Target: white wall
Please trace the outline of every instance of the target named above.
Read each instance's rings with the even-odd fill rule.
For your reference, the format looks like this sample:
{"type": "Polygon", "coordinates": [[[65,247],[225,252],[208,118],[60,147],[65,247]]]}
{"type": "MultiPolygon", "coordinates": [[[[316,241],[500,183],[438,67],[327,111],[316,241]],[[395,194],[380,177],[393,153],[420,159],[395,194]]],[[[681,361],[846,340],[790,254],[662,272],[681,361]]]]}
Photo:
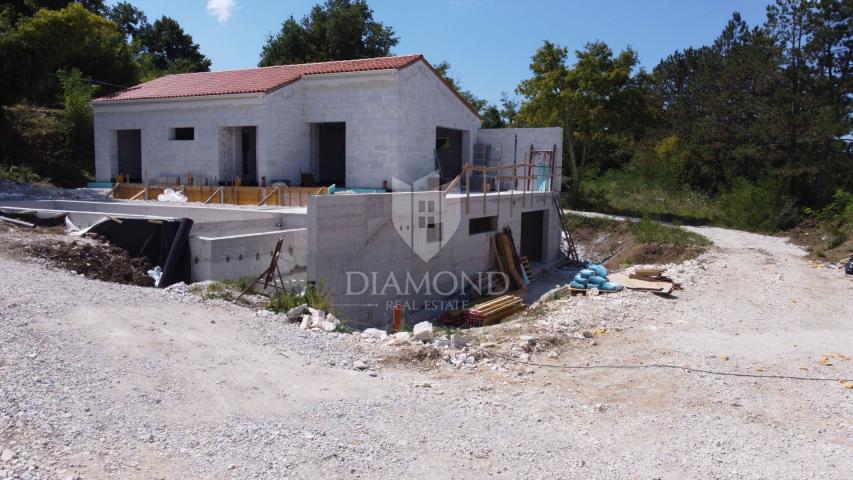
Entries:
{"type": "MultiPolygon", "coordinates": [[[[560,192],[561,186],[563,142],[563,131],[561,127],[551,127],[549,128],[520,128],[482,129],[477,132],[477,142],[494,146],[500,145],[502,149],[501,160],[501,165],[512,165],[515,158],[515,163],[527,163],[530,147],[539,150],[547,150],[556,145],[556,165],[552,190],[560,192]]],[[[509,174],[508,169],[504,174],[509,174]]]]}
{"type": "Polygon", "coordinates": [[[487,195],[485,209],[483,195],[472,195],[466,212],[465,199],[460,202],[460,222],[454,232],[446,231],[447,242],[438,253],[427,262],[418,257],[399,234],[393,222],[392,200],[406,193],[377,194],[310,196],[308,208],[308,279],[320,282],[331,295],[336,311],[357,327],[380,326],[391,316],[385,302],[390,300],[419,302],[443,298],[439,296],[413,295],[407,298],[381,294],[381,290],[391,272],[402,283],[408,273],[417,280],[429,271],[431,276],[442,271],[467,274],[473,278],[478,273],[496,269],[496,262],[490,247],[490,238],[495,232],[468,234],[469,218],[498,215],[497,231],[508,225],[512,230],[516,248],[521,246],[521,212],[544,210],[543,259],[546,264],[559,258],[560,229],[550,193],[516,194],[487,195]],[[375,271],[379,294],[347,295],[347,272],[362,272],[370,277],[375,271]]]}
{"type": "Polygon", "coordinates": [[[481,127],[481,121],[444,83],[424,62],[418,62],[400,71],[401,106],[403,114],[399,126],[400,130],[398,156],[392,163],[393,169],[398,172],[398,178],[408,183],[427,175],[435,170],[434,154],[436,135],[436,127],[441,127],[466,131],[463,137],[467,142],[463,147],[463,164],[470,162],[477,130],[481,127]]]}
{"type": "Polygon", "coordinates": [[[346,122],[347,186],[380,188],[383,181],[396,177],[409,183],[433,171],[436,126],[467,131],[464,162],[468,162],[480,121],[422,61],[400,70],[385,70],[352,74],[333,74],[309,76],[269,94],[121,103],[95,103],[96,178],[105,182],[118,174],[115,129],[142,129],[142,169],[147,172],[152,183],[192,172],[197,181],[203,183],[205,177],[221,177],[230,169],[220,164],[221,152],[234,147],[221,133],[222,126],[257,126],[257,156],[258,178],[265,176],[268,181],[287,179],[298,185],[300,173],[312,171],[311,123],[346,122]],[[176,127],[195,127],[195,141],[170,141],[169,130],[176,127]]]}
{"type": "MultiPolygon", "coordinates": [[[[219,176],[220,128],[228,126],[245,126],[258,125],[258,140],[260,144],[265,135],[274,133],[260,126],[270,124],[268,112],[264,108],[263,99],[256,95],[246,96],[204,98],[185,100],[112,104],[94,104],[95,126],[96,179],[100,181],[107,181],[121,173],[117,171],[117,148],[115,130],[126,129],[141,129],[142,170],[148,172],[150,182],[154,183],[165,176],[173,182],[176,176],[186,177],[187,172],[192,172],[197,183],[203,183],[205,178],[219,176]],[[176,127],[193,127],[195,138],[191,141],[169,140],[170,129],[176,127]]],[[[263,155],[259,150],[258,160],[259,166],[263,155]]]]}

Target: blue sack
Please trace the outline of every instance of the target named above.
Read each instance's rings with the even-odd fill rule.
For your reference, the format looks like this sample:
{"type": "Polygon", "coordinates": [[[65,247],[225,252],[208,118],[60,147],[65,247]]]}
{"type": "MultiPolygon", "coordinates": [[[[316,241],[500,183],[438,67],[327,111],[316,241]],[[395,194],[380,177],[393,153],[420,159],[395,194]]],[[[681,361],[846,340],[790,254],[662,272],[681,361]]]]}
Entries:
{"type": "Polygon", "coordinates": [[[606,282],[599,287],[597,287],[601,290],[612,291],[621,291],[623,287],[620,285],[616,283],[610,282],[606,282]]]}
{"type": "Polygon", "coordinates": [[[592,270],[588,269],[583,269],[579,271],[577,275],[579,275],[583,278],[588,278],[594,275],[595,274],[592,270]]]}
{"type": "Polygon", "coordinates": [[[599,276],[593,276],[588,279],[588,284],[591,285],[596,286],[605,284],[608,281],[604,278],[599,276]]]}
{"type": "Polygon", "coordinates": [[[573,280],[575,282],[579,284],[581,284],[585,286],[588,282],[588,278],[583,277],[579,274],[576,274],[573,280]]]}
{"type": "Polygon", "coordinates": [[[594,264],[588,266],[588,269],[593,271],[597,276],[601,277],[605,277],[609,274],[606,268],[600,265],[594,264]]]}
{"type": "Polygon", "coordinates": [[[574,281],[573,281],[569,283],[570,287],[578,289],[584,289],[588,288],[584,285],[574,281]]]}

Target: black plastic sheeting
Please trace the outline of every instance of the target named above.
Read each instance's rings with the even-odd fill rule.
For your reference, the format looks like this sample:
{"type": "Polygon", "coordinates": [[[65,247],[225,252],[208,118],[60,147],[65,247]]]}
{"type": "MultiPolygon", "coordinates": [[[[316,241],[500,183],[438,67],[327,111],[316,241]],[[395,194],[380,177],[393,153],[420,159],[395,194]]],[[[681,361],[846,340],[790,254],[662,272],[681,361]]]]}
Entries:
{"type": "Polygon", "coordinates": [[[161,266],[162,274],[158,287],[163,288],[180,281],[191,283],[191,257],[188,239],[193,223],[192,219],[168,220],[138,219],[117,218],[109,217],[85,230],[103,236],[112,243],[126,250],[133,257],[144,256],[157,266],[161,266]]]}
{"type": "Polygon", "coordinates": [[[851,256],[845,268],[845,273],[849,275],[853,275],[853,256],[851,256]]]}

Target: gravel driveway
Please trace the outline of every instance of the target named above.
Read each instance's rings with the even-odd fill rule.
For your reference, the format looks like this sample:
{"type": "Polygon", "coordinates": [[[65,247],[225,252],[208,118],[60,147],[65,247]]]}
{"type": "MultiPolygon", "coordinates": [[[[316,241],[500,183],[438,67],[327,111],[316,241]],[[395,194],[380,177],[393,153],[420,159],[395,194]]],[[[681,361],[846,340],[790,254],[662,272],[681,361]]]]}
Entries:
{"type": "MultiPolygon", "coordinates": [[[[220,302],[201,302],[197,296],[91,280],[18,257],[8,248],[18,233],[4,226],[0,234],[0,478],[129,479],[364,478],[368,479],[527,478],[795,478],[848,479],[853,471],[853,392],[837,381],[808,381],[715,375],[668,369],[564,369],[525,365],[512,361],[481,363],[475,368],[454,368],[448,364],[421,370],[381,361],[397,348],[366,342],[356,335],[307,332],[270,316],[220,302]],[[352,369],[355,360],[366,361],[378,376],[352,369]]],[[[782,239],[712,228],[697,228],[717,245],[697,260],[668,269],[686,288],[673,299],[635,292],[554,300],[524,319],[478,335],[516,343],[515,330],[560,332],[567,338],[559,349],[531,353],[530,362],[557,365],[668,363],[725,372],[853,379],[853,282],[839,271],[813,267],[798,249],[782,239]],[[595,326],[607,327],[607,334],[590,339],[576,333],[595,326]]]]}

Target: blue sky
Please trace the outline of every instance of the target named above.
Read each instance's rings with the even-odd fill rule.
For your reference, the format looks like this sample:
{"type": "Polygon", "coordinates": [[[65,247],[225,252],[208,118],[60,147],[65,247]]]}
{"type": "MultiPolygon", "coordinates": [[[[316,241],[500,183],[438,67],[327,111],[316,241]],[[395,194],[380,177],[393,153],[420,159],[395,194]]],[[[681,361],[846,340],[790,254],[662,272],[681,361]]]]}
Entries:
{"type": "MultiPolygon", "coordinates": [[[[376,19],[395,29],[401,41],[393,52],[400,54],[421,53],[433,64],[446,60],[452,65],[452,74],[462,82],[463,87],[495,103],[503,90],[512,94],[519,81],[528,76],[530,57],[546,38],[572,50],[580,49],[588,41],[601,40],[617,51],[629,45],[638,51],[643,66],[650,68],[674,50],[707,44],[718,35],[733,11],[739,11],[750,26],[764,22],[767,0],[595,0],[579,1],[533,0],[521,1],[499,0],[369,0],[376,19]]],[[[279,31],[282,20],[293,14],[298,20],[321,0],[130,0],[133,4],[142,9],[151,21],[165,14],[175,18],[201,47],[201,51],[213,61],[213,71],[256,66],[261,48],[269,34],[279,31]]]]}

